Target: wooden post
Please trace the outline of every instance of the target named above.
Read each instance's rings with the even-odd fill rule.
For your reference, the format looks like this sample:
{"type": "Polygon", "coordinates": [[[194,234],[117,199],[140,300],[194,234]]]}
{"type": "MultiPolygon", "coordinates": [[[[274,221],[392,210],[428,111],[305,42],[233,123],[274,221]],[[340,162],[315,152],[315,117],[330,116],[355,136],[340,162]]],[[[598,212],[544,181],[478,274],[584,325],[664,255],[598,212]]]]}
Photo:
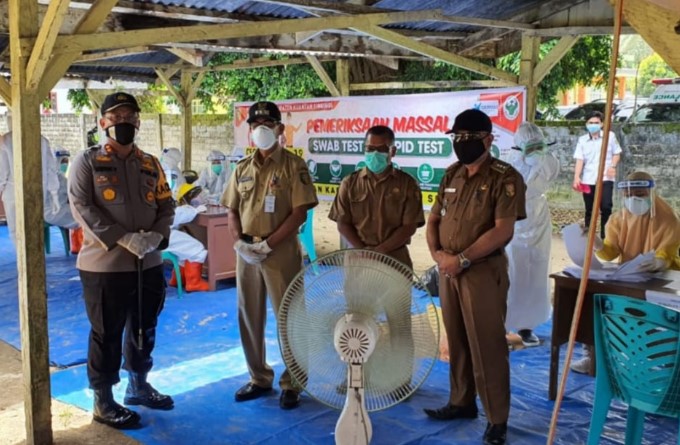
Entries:
{"type": "Polygon", "coordinates": [[[157,130],[156,134],[157,144],[161,151],[164,147],[162,127],[162,114],[158,113],[157,116],[156,122],[157,126],[157,130]]]}
{"type": "Polygon", "coordinates": [[[20,38],[36,38],[38,34],[38,0],[9,0],[11,62],[12,134],[14,162],[13,171],[16,199],[15,209],[16,227],[16,240],[22,359],[24,382],[24,403],[27,444],[36,445],[51,444],[53,440],[51,421],[51,399],[47,321],[47,306],[45,262],[44,252],[42,168],[40,142],[40,99],[37,88],[29,89],[27,69],[31,51],[22,52],[20,38]]]}
{"type": "Polygon", "coordinates": [[[530,122],[534,122],[537,105],[537,91],[538,87],[534,84],[534,70],[536,66],[539,51],[540,37],[536,36],[531,36],[524,33],[522,37],[520,68],[519,83],[527,87],[526,107],[527,113],[526,120],[530,122]]]}
{"type": "Polygon", "coordinates": [[[181,104],[182,112],[181,118],[182,122],[181,128],[182,132],[182,149],[184,156],[183,169],[187,170],[191,169],[192,149],[192,113],[191,100],[192,96],[191,91],[191,73],[186,72],[182,72],[180,82],[181,88],[180,95],[183,99],[181,104]]]}
{"type": "Polygon", "coordinates": [[[336,79],[337,87],[339,91],[341,96],[350,96],[350,67],[348,59],[338,59],[336,62],[336,79]]]}

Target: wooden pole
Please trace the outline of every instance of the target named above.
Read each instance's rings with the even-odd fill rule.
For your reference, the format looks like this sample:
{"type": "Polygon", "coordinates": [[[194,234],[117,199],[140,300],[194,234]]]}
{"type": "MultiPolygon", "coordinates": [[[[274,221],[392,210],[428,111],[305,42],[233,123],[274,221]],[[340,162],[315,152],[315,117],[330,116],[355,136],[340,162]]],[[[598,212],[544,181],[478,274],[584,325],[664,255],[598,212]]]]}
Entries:
{"type": "Polygon", "coordinates": [[[39,106],[41,101],[36,88],[28,89],[28,67],[30,52],[22,53],[20,49],[20,38],[35,38],[38,34],[38,0],[9,0],[12,112],[13,175],[15,190],[16,241],[22,362],[24,382],[24,404],[27,444],[34,445],[52,444],[53,438],[51,419],[51,399],[47,321],[47,305],[43,226],[43,197],[39,106]]]}
{"type": "MultiPolygon", "coordinates": [[[[615,92],[616,69],[618,59],[623,7],[623,0],[616,0],[613,46],[611,57],[610,72],[608,83],[607,95],[600,161],[598,169],[598,177],[593,206],[593,210],[589,229],[586,252],[592,252],[597,229],[597,222],[601,200],[602,190],[602,183],[610,132],[613,107],[612,105],[615,92]]],[[[553,412],[547,441],[547,445],[552,445],[555,438],[558,417],[565,390],[577,332],[588,281],[592,255],[586,255],[574,310],[567,351],[553,412]]]]}
{"type": "Polygon", "coordinates": [[[522,38],[519,83],[527,87],[526,107],[527,113],[526,120],[530,122],[534,121],[537,104],[537,94],[538,86],[533,82],[534,70],[537,64],[540,42],[540,37],[523,34],[522,38]]]}
{"type": "Polygon", "coordinates": [[[336,62],[336,78],[337,88],[341,96],[350,96],[350,70],[349,61],[346,59],[338,59],[336,62]]]}

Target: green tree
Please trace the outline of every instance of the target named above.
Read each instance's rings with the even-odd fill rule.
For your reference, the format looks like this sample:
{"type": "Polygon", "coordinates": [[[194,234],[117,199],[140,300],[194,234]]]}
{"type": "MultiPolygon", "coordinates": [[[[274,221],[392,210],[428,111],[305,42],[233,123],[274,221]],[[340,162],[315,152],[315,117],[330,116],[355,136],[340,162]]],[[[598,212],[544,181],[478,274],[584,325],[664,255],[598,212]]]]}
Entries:
{"type": "MultiPolygon", "coordinates": [[[[539,109],[544,109],[548,115],[557,116],[556,106],[558,101],[557,97],[560,92],[571,88],[578,84],[585,85],[601,86],[606,84],[609,75],[611,54],[612,36],[586,36],[581,38],[563,58],[559,61],[539,84],[537,103],[539,109]]],[[[516,52],[500,58],[497,67],[519,75],[520,53],[516,52]]],[[[540,45],[540,58],[544,57],[559,41],[554,39],[540,45]]]]}
{"type": "Polygon", "coordinates": [[[637,91],[636,92],[638,96],[646,97],[652,94],[656,87],[651,81],[658,78],[673,78],[679,76],[658,54],[654,53],[641,61],[638,73],[637,91]]]}
{"type": "MultiPolygon", "coordinates": [[[[279,66],[237,70],[210,72],[206,74],[196,95],[197,99],[201,101],[206,110],[212,111],[219,107],[226,109],[229,114],[232,110],[231,103],[238,101],[277,100],[330,96],[328,90],[310,65],[303,64],[297,65],[279,66]]],[[[211,59],[209,66],[215,66],[233,63],[239,60],[247,60],[251,57],[244,54],[224,53],[217,55],[211,59]]],[[[324,66],[331,77],[334,77],[334,63],[325,63],[324,66]]],[[[287,59],[287,56],[274,55],[264,56],[258,59],[287,59]]]]}
{"type": "Polygon", "coordinates": [[[70,89],[67,93],[67,98],[78,115],[82,112],[84,108],[92,108],[90,101],[85,89],[70,89]]]}

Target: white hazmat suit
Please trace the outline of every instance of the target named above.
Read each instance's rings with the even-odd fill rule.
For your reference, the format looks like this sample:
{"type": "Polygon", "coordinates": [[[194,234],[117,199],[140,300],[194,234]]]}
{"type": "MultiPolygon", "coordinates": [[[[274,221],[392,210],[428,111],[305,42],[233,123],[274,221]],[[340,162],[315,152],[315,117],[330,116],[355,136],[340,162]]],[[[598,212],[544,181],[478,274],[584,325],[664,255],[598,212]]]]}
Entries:
{"type": "MultiPolygon", "coordinates": [[[[44,204],[44,220],[50,224],[68,228],[78,227],[70,213],[69,205],[64,205],[59,198],[59,181],[56,160],[50,148],[48,140],[41,135],[42,174],[44,204]]],[[[13,151],[12,132],[10,131],[0,138],[0,190],[5,210],[8,228],[12,242],[16,245],[16,237],[15,232],[16,226],[15,191],[13,175],[14,160],[13,151]]]]}
{"type": "Polygon", "coordinates": [[[182,173],[180,166],[182,159],[182,154],[180,150],[176,148],[164,148],[160,158],[161,166],[163,167],[165,175],[172,192],[173,197],[177,198],[177,193],[180,187],[186,182],[182,173]]]}
{"type": "Polygon", "coordinates": [[[226,156],[221,152],[217,150],[212,150],[206,159],[211,164],[202,170],[196,183],[199,186],[208,193],[210,204],[217,204],[221,198],[228,183],[231,172],[231,168],[226,156]]]}
{"type": "Polygon", "coordinates": [[[522,151],[515,154],[509,162],[522,176],[526,184],[526,208],[527,218],[515,223],[514,235],[506,250],[509,261],[509,273],[510,285],[508,293],[506,324],[507,330],[532,330],[549,319],[551,311],[549,280],[549,272],[552,226],[548,203],[545,194],[551,183],[557,176],[560,168],[559,161],[547,151],[542,131],[532,123],[523,123],[515,135],[515,143],[522,151]]]}

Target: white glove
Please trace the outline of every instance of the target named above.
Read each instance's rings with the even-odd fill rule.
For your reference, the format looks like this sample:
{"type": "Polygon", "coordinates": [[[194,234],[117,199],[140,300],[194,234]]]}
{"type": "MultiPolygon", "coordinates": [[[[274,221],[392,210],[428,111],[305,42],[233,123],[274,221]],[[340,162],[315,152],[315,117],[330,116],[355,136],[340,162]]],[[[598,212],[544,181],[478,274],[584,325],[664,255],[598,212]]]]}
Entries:
{"type": "Polygon", "coordinates": [[[602,239],[598,236],[596,235],[595,239],[594,240],[594,250],[597,251],[601,251],[604,247],[604,243],[602,239]]]}
{"type": "Polygon", "coordinates": [[[55,215],[59,212],[61,207],[59,201],[58,193],[56,192],[50,192],[51,194],[51,210],[53,214],[54,215],[55,215]]]}
{"type": "Polygon", "coordinates": [[[148,232],[146,233],[128,233],[118,240],[117,244],[129,251],[134,255],[141,259],[147,254],[155,250],[163,239],[162,235],[161,235],[156,232],[148,232]]]}
{"type": "Polygon", "coordinates": [[[272,252],[272,248],[269,245],[266,240],[265,240],[258,243],[252,244],[252,249],[257,253],[265,255],[265,256],[272,252]]]}
{"type": "Polygon", "coordinates": [[[262,254],[254,251],[254,244],[249,244],[240,239],[234,243],[234,250],[238,253],[241,258],[249,264],[255,265],[260,263],[266,258],[266,254],[262,254]]]}
{"type": "Polygon", "coordinates": [[[207,208],[205,205],[200,205],[196,207],[195,208],[196,212],[198,213],[202,213],[207,212],[208,209],[207,208]]]}
{"type": "Polygon", "coordinates": [[[654,259],[648,262],[644,263],[640,265],[640,271],[653,273],[662,271],[667,268],[667,263],[663,258],[655,257],[654,259]]]}

